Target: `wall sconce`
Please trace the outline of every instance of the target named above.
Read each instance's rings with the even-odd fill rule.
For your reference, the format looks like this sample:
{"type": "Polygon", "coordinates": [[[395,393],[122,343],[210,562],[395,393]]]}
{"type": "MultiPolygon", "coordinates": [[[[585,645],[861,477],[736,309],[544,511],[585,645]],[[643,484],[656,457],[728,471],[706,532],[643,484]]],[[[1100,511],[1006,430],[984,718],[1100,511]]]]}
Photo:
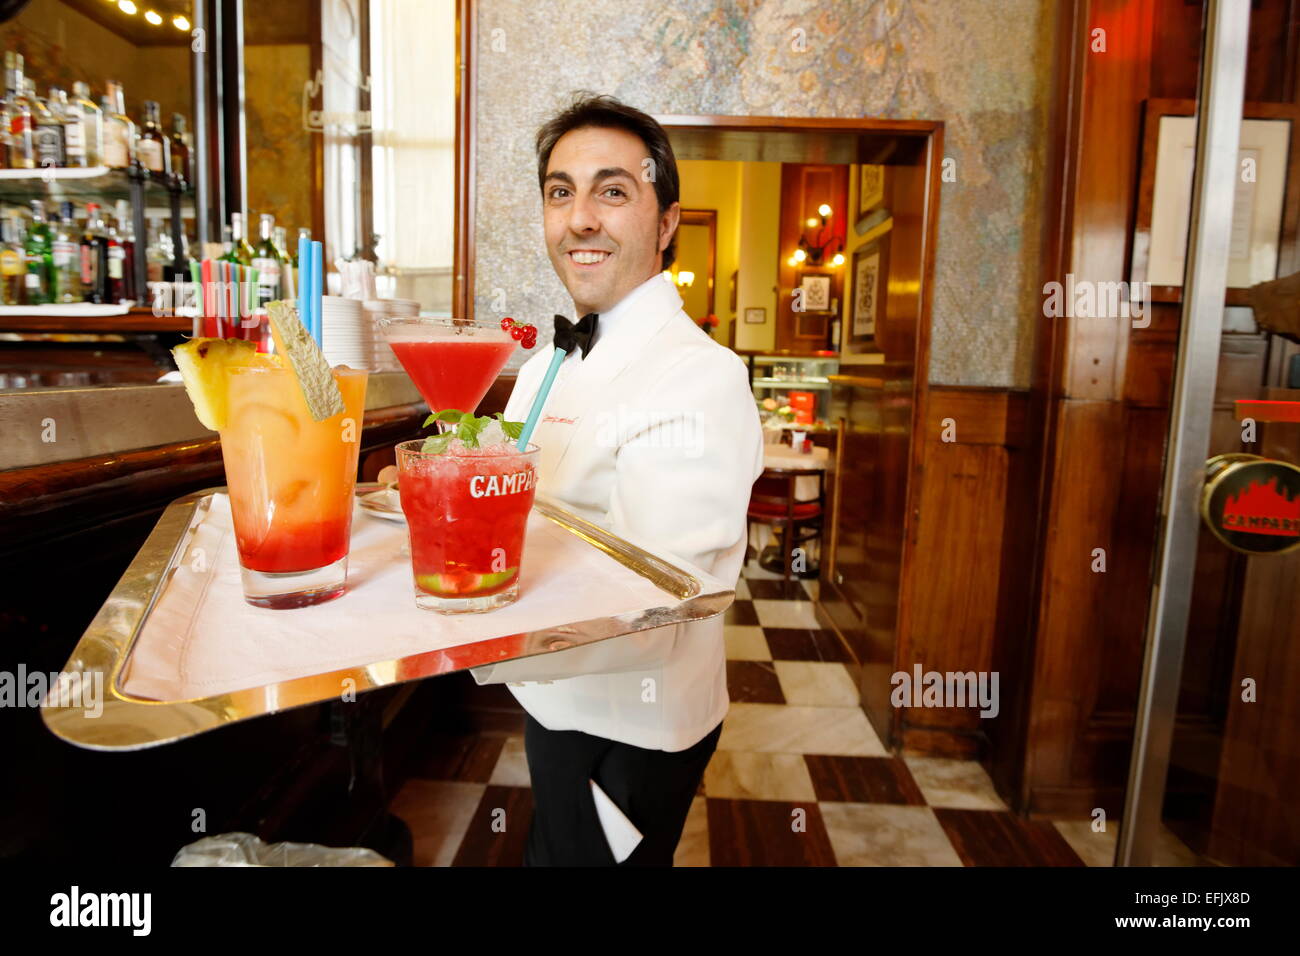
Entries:
{"type": "Polygon", "coordinates": [[[690,287],[693,283],[695,275],[692,271],[678,271],[676,278],[676,282],[679,287],[690,287]]]}
{"type": "MultiPolygon", "coordinates": [[[[819,267],[831,246],[839,242],[838,237],[833,235],[823,242],[822,237],[833,211],[828,204],[823,203],[818,208],[818,217],[810,217],[805,220],[805,230],[819,228],[815,238],[811,243],[806,234],[800,236],[798,246],[787,260],[788,265],[796,267],[807,261],[812,267],[819,267]]],[[[845,260],[842,253],[837,252],[831,260],[831,266],[841,266],[845,260]]]]}

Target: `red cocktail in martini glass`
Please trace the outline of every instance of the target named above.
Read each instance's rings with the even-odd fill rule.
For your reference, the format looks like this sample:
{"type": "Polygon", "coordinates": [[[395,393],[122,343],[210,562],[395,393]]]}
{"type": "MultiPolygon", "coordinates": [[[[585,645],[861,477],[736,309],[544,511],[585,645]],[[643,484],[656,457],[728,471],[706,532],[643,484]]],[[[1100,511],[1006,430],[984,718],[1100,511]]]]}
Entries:
{"type": "MultiPolygon", "coordinates": [[[[517,600],[524,536],[537,478],[538,448],[533,444],[521,452],[497,424],[493,444],[479,445],[477,435],[464,439],[474,445],[426,451],[422,439],[397,445],[400,497],[409,532],[417,606],[445,613],[486,612],[517,600]]],[[[392,318],[381,320],[381,327],[394,352],[434,413],[453,409],[472,415],[518,345],[535,345],[536,330],[505,318],[499,323],[474,322],[442,318],[392,318]]]]}
{"type": "Polygon", "coordinates": [[[472,414],[520,343],[498,323],[473,321],[439,317],[382,318],[381,327],[394,353],[411,378],[432,411],[453,409],[472,414]]]}

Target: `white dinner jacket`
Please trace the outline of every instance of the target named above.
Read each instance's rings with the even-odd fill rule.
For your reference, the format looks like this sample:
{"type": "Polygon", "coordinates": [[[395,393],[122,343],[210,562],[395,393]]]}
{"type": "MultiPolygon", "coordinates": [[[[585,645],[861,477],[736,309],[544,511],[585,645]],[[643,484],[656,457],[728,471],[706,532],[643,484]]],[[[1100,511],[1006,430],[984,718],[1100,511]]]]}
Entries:
{"type": "MultiPolygon", "coordinates": [[[[688,562],[729,584],[740,574],[747,543],[746,513],[752,484],[763,470],[762,433],[745,363],[737,354],[713,341],[685,314],[677,288],[658,272],[598,319],[597,338],[585,361],[577,348],[562,363],[532,438],[541,450],[537,491],[577,514],[635,542],[688,562]]],[[[539,723],[551,730],[577,730],[644,748],[678,752],[695,744],[719,724],[728,708],[722,614],[702,621],[651,629],[576,648],[471,669],[478,684],[505,682],[519,702],[539,723]]],[[[549,344],[522,366],[505,413],[508,420],[524,421],[555,350],[549,344]]]]}

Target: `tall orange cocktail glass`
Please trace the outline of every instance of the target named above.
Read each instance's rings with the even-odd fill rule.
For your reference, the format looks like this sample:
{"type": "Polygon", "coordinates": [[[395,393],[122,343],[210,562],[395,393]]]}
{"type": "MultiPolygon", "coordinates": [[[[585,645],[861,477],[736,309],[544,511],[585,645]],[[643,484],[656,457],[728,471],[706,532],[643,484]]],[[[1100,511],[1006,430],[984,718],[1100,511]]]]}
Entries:
{"type": "Polygon", "coordinates": [[[219,431],[246,601],[267,608],[295,608],[318,603],[344,594],[357,465],[362,431],[368,371],[340,367],[331,371],[343,398],[344,411],[322,421],[313,421],[296,376],[289,368],[243,367],[228,370],[229,402],[225,427],[219,431]]]}

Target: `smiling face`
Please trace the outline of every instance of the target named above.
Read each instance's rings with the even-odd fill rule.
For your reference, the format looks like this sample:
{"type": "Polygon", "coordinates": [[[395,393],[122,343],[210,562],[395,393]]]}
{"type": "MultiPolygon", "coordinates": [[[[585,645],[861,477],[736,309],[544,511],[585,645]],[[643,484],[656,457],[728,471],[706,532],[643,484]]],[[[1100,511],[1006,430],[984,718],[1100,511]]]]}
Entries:
{"type": "Polygon", "coordinates": [[[641,178],[648,152],[639,136],[618,128],[585,127],[569,131],[556,142],[549,158],[543,189],[544,230],[550,261],[574,300],[578,313],[605,312],[661,269],[661,253],[672,238],[681,210],[677,202],[660,214],[654,183],[641,178]]]}

